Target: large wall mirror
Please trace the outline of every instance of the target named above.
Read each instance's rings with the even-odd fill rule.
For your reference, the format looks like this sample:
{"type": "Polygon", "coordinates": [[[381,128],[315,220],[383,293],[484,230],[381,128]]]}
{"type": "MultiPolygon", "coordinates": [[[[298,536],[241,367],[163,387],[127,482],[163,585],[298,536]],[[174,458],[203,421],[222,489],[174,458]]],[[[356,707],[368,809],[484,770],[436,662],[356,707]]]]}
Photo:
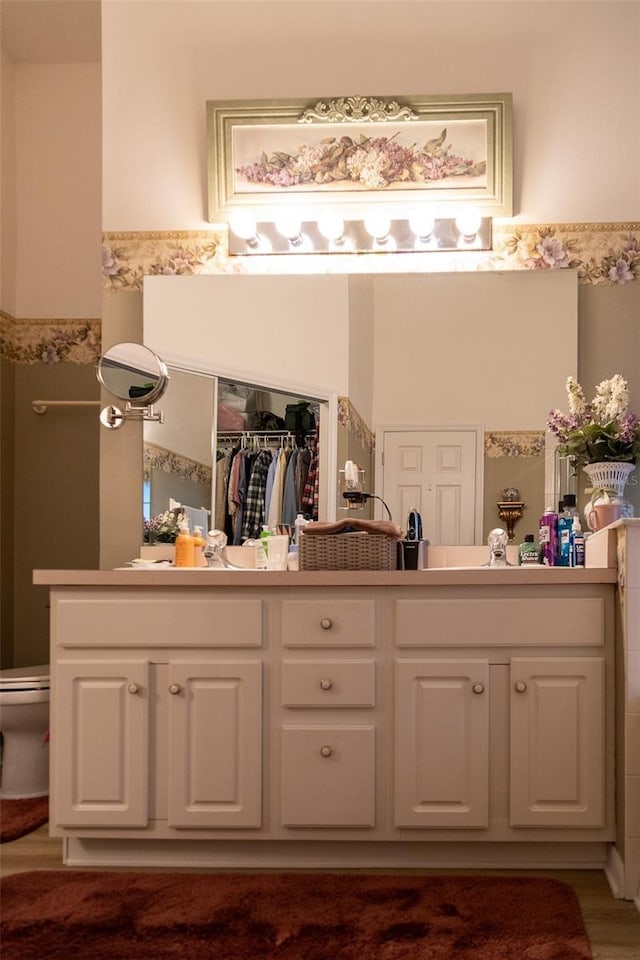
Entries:
{"type": "MultiPolygon", "coordinates": [[[[169,365],[205,380],[214,376],[319,400],[326,427],[321,432],[324,500],[323,519],[336,516],[336,486],[342,426],[338,427],[337,398],[347,397],[374,435],[382,429],[473,425],[485,434],[485,449],[479,450],[481,479],[476,488],[478,520],[471,540],[483,543],[486,527],[498,525],[497,506],[502,487],[523,485],[528,513],[517,533],[534,532],[539,514],[555,494],[552,458],[539,448],[527,450],[528,434],[543,434],[549,408],[566,406],[565,380],[577,372],[577,277],[574,270],[356,276],[237,276],[147,277],[144,284],[144,342],[166,359],[169,365]]],[[[193,419],[208,421],[214,405],[209,396],[185,396],[186,407],[175,419],[187,426],[193,419]]],[[[382,463],[371,461],[371,486],[383,493],[382,463]]]]}

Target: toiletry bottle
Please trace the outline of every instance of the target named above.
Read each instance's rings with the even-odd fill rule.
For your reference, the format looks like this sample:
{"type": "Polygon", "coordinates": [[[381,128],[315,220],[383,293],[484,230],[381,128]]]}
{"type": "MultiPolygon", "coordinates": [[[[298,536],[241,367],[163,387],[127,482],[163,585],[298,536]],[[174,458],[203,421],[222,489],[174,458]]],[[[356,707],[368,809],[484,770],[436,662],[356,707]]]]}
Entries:
{"type": "Polygon", "coordinates": [[[540,543],[536,543],[533,534],[527,534],[518,549],[518,564],[526,566],[537,565],[542,564],[542,553],[540,543]]]}
{"type": "Polygon", "coordinates": [[[573,519],[573,523],[571,537],[571,547],[570,558],[572,567],[585,567],[585,538],[581,528],[580,518],[577,514],[573,519]]]}
{"type": "Polygon", "coordinates": [[[206,567],[208,564],[204,555],[205,541],[202,529],[200,526],[194,526],[193,542],[194,546],[194,566],[199,567],[206,567]]]}
{"type": "Polygon", "coordinates": [[[570,540],[573,527],[573,519],[577,515],[576,504],[576,498],[574,494],[566,494],[563,499],[561,512],[558,517],[558,565],[567,567],[571,565],[571,547],[570,540]]]}
{"type": "Polygon", "coordinates": [[[269,528],[268,525],[264,524],[260,536],[260,546],[257,553],[256,560],[257,569],[267,569],[268,545],[268,538],[273,534],[269,528]]]}
{"type": "Polygon", "coordinates": [[[193,567],[195,564],[195,557],[194,540],[190,533],[188,523],[184,521],[180,524],[179,533],[175,542],[175,558],[174,563],[176,567],[193,567]]]}
{"type": "Polygon", "coordinates": [[[300,545],[300,535],[306,525],[309,521],[305,519],[302,513],[298,513],[295,520],[294,529],[294,543],[298,548],[300,545]]]}
{"type": "Polygon", "coordinates": [[[545,510],[540,519],[539,528],[539,539],[542,550],[543,563],[548,566],[555,566],[557,559],[557,534],[558,514],[550,507],[545,510]]]}

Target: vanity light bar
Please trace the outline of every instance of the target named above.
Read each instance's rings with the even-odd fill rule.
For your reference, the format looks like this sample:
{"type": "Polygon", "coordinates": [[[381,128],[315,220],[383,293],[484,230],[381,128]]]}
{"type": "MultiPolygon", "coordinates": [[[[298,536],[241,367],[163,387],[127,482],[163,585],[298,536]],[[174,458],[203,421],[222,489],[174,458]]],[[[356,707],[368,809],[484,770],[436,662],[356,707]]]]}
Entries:
{"type": "Polygon", "coordinates": [[[423,228],[409,219],[380,220],[376,223],[362,220],[344,221],[342,234],[331,240],[321,232],[318,223],[312,220],[300,222],[296,231],[289,224],[286,237],[274,222],[257,222],[252,232],[244,228],[241,237],[229,228],[229,255],[310,254],[380,253],[477,251],[490,250],[492,246],[492,218],[479,218],[471,225],[452,217],[436,219],[423,228]],[[420,236],[419,229],[430,231],[420,236]]]}

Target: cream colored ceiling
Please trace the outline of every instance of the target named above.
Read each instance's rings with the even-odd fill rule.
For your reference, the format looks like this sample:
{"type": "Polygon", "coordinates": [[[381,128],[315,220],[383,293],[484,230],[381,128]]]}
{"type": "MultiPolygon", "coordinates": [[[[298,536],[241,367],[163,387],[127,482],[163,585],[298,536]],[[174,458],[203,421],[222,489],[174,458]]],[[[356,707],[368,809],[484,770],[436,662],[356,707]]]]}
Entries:
{"type": "Polygon", "coordinates": [[[99,62],[101,58],[101,31],[100,0],[0,0],[0,39],[3,47],[11,60],[16,63],[86,63],[99,62]]]}

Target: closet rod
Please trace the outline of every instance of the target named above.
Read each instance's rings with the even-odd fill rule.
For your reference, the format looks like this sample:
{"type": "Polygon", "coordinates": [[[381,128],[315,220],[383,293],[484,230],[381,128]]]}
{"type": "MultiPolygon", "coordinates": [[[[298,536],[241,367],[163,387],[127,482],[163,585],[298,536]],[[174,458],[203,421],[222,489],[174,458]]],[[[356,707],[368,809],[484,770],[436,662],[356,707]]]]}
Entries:
{"type": "MultiPolygon", "coordinates": [[[[245,430],[243,431],[221,431],[216,434],[216,438],[217,442],[221,442],[255,438],[267,440],[273,440],[294,439],[299,435],[295,431],[285,430],[262,431],[256,430],[245,430]]],[[[310,439],[315,435],[315,431],[308,431],[304,433],[305,438],[310,439]]]]}
{"type": "Polygon", "coordinates": [[[83,400],[32,400],[32,408],[35,413],[40,415],[45,414],[50,406],[65,407],[80,407],[93,406],[100,407],[101,401],[83,400]]]}

